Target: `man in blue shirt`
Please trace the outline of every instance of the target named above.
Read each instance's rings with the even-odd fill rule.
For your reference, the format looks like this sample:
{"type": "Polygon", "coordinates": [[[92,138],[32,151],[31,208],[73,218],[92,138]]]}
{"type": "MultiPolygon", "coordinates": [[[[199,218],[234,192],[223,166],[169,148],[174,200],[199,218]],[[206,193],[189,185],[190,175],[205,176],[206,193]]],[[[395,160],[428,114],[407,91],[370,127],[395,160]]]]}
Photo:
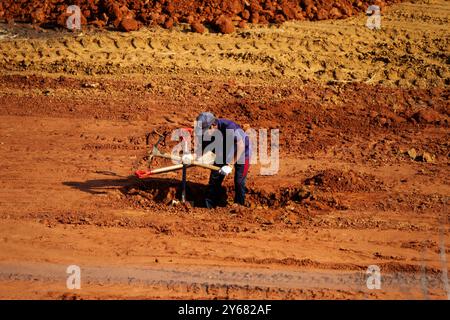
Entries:
{"type": "Polygon", "coordinates": [[[215,165],[222,168],[218,171],[212,171],[209,180],[208,191],[206,195],[206,207],[211,208],[216,206],[220,196],[222,183],[225,177],[229,175],[233,170],[233,165],[235,170],[234,178],[235,192],[234,202],[241,205],[245,205],[245,189],[246,179],[249,167],[250,157],[250,142],[248,136],[239,125],[230,120],[217,118],[211,112],[204,112],[199,115],[196,120],[195,130],[196,138],[203,154],[209,149],[216,154],[215,165]]]}

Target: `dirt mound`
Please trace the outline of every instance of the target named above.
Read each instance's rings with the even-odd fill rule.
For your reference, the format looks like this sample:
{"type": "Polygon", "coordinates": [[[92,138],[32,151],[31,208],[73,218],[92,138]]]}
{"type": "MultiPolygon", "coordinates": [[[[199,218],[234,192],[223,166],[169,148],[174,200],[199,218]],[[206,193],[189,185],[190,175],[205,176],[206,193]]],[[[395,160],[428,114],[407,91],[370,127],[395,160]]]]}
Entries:
{"type": "MultiPolygon", "coordinates": [[[[181,183],[179,180],[163,178],[153,178],[151,179],[138,181],[137,183],[123,188],[122,192],[133,206],[143,208],[150,208],[157,204],[170,205],[176,205],[181,197],[181,183]]],[[[186,197],[187,201],[192,202],[195,207],[204,207],[204,196],[206,191],[206,187],[205,185],[189,182],[188,181],[186,189],[186,197]]]]}
{"type": "MultiPolygon", "coordinates": [[[[288,20],[317,20],[345,18],[366,10],[371,1],[365,0],[357,1],[345,0],[341,1],[321,0],[316,1],[308,0],[280,0],[276,1],[262,0],[258,1],[234,0],[223,1],[219,0],[208,1],[196,0],[182,0],[178,1],[160,0],[150,1],[122,0],[115,1],[111,0],[94,1],[90,0],[79,0],[72,3],[80,7],[82,16],[82,23],[102,27],[106,25],[125,31],[132,31],[138,29],[140,24],[149,25],[159,25],[170,29],[175,23],[191,23],[195,21],[216,27],[222,32],[227,33],[232,32],[235,26],[244,26],[246,22],[265,24],[270,23],[282,23],[288,20]]],[[[68,5],[61,1],[55,1],[51,3],[33,0],[25,0],[19,1],[8,0],[0,2],[0,18],[9,21],[13,20],[24,22],[65,26],[65,22],[70,14],[66,13],[68,5]]],[[[380,6],[397,2],[401,0],[379,1],[380,6]]]]}
{"type": "MultiPolygon", "coordinates": [[[[283,208],[289,208],[293,210],[297,207],[308,208],[315,210],[326,210],[332,208],[339,210],[345,210],[349,208],[340,201],[340,200],[320,190],[315,190],[308,186],[299,185],[290,187],[283,187],[273,191],[268,191],[263,188],[259,188],[247,187],[247,206],[250,208],[270,208],[274,209],[283,208]]],[[[143,180],[139,180],[125,187],[121,191],[127,203],[136,208],[151,208],[163,206],[178,206],[181,195],[181,183],[178,179],[158,178],[143,180]]],[[[187,181],[186,198],[194,207],[205,207],[205,197],[207,190],[207,185],[205,184],[187,181]]],[[[231,204],[234,196],[234,187],[231,185],[224,185],[222,191],[222,195],[218,202],[218,207],[224,207],[231,204]]]]}
{"type": "Polygon", "coordinates": [[[305,185],[313,185],[322,190],[333,192],[367,192],[379,190],[383,182],[377,180],[373,175],[358,173],[351,170],[347,172],[333,169],[329,169],[320,172],[312,177],[308,178],[304,181],[305,185]]]}
{"type": "Polygon", "coordinates": [[[439,112],[429,108],[422,108],[411,116],[410,119],[422,124],[447,124],[448,122],[448,117],[439,113],[439,112]]]}

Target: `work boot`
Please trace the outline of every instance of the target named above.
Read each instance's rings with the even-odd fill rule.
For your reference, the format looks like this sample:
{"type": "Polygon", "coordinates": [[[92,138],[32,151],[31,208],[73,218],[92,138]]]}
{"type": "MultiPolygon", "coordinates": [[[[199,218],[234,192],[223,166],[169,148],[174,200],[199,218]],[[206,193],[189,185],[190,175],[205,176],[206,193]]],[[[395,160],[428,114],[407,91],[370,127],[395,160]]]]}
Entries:
{"type": "Polygon", "coordinates": [[[205,199],[205,204],[208,209],[212,209],[215,208],[214,201],[210,199],[205,199]]]}

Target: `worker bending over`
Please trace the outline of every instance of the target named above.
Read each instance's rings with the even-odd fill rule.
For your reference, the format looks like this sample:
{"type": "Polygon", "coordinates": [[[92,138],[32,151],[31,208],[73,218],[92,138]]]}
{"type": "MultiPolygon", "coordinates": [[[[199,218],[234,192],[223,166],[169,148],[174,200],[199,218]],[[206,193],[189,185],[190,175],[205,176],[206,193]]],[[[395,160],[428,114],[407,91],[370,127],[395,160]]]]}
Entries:
{"type": "MultiPolygon", "coordinates": [[[[205,202],[206,208],[213,208],[217,206],[222,190],[221,186],[225,177],[232,173],[234,167],[235,172],[234,177],[235,193],[234,202],[241,205],[245,205],[246,179],[249,168],[250,151],[250,142],[248,136],[239,125],[230,120],[215,117],[211,112],[204,112],[197,117],[194,130],[197,141],[197,147],[202,149],[196,151],[196,155],[202,155],[208,151],[212,151],[216,154],[215,165],[222,168],[217,171],[211,171],[205,202]]],[[[193,158],[192,156],[188,157],[183,156],[183,163],[189,163],[193,158]]]]}

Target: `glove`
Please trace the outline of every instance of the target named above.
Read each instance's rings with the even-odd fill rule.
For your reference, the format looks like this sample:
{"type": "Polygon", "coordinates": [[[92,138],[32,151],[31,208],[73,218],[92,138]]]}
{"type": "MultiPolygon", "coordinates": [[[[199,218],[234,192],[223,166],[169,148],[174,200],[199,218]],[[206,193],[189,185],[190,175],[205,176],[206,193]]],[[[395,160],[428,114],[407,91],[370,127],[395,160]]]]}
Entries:
{"type": "Polygon", "coordinates": [[[219,173],[226,176],[230,174],[232,171],[232,167],[228,165],[225,165],[224,167],[223,165],[219,171],[219,173]]]}
{"type": "Polygon", "coordinates": [[[182,163],[188,165],[190,165],[194,159],[194,156],[191,154],[186,154],[182,156],[182,163]]]}

